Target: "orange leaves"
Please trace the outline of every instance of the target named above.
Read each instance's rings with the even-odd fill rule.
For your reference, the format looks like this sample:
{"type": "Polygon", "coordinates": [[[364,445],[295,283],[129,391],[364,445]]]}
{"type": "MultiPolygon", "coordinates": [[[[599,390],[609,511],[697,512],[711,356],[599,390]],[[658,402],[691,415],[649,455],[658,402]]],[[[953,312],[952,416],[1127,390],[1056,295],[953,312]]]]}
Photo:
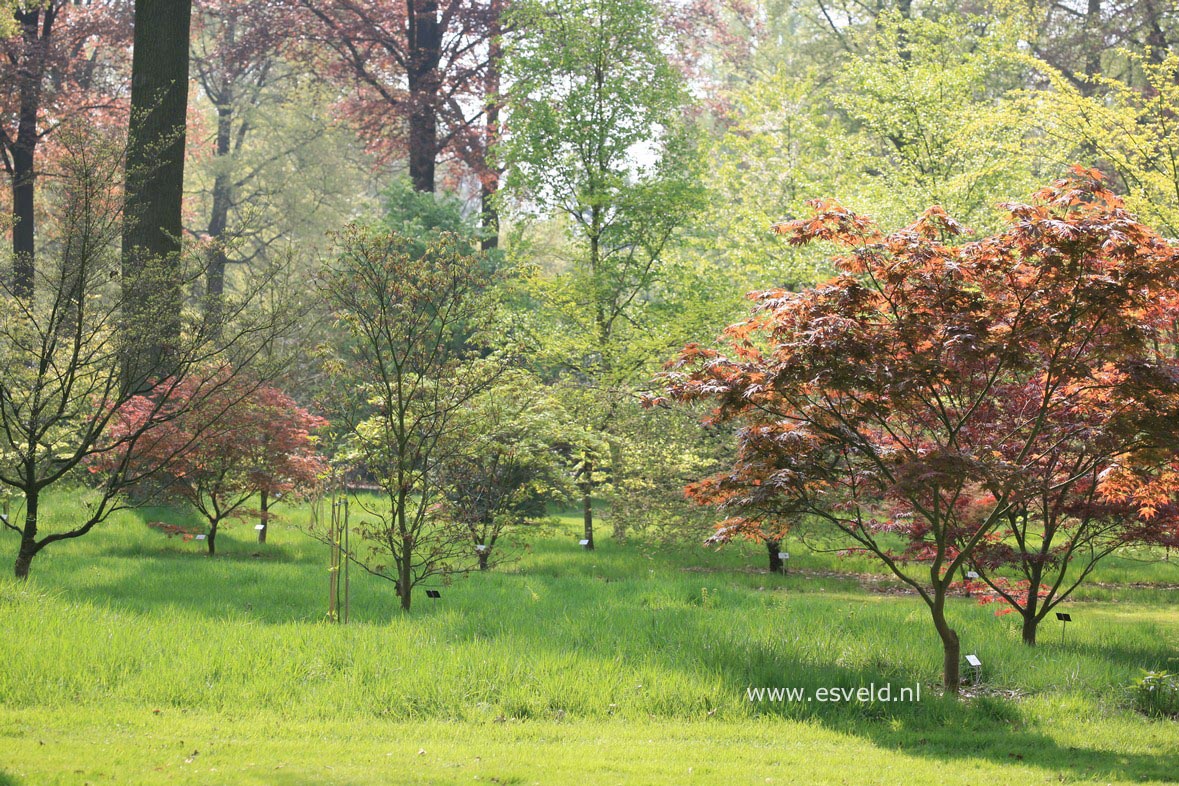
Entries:
{"type": "Polygon", "coordinates": [[[908,546],[898,556],[883,548],[876,553],[886,559],[953,561],[962,543],[993,564],[1024,564],[1010,546],[985,540],[1021,515],[1034,526],[1063,528],[1073,538],[1092,521],[1103,538],[1149,538],[1153,532],[1179,533],[1179,351],[1179,253],[1127,213],[1096,172],[1080,169],[1037,193],[1033,204],[1013,204],[1008,229],[966,244],[953,244],[966,231],[935,205],[904,230],[886,236],[833,200],[816,201],[812,218],[779,224],[774,230],[798,244],[822,239],[851,249],[838,257],[839,277],[803,292],[759,292],[750,318],[727,329],[717,350],[687,346],[664,379],[668,400],[710,404],[710,423],[738,428],[739,453],[731,468],[691,487],[691,498],[727,512],[726,531],[735,533],[806,510],[826,517],[862,544],[899,536],[908,546]]]}
{"type": "Polygon", "coordinates": [[[1105,502],[1119,504],[1129,507],[1145,522],[1151,522],[1165,510],[1173,513],[1179,504],[1179,458],[1152,468],[1113,464],[1099,474],[1097,489],[1099,497],[1105,502]]]}
{"type": "Polygon", "coordinates": [[[871,219],[858,215],[847,209],[834,199],[817,199],[806,202],[814,212],[812,218],[780,222],[772,227],[773,233],[787,237],[790,245],[801,245],[815,241],[824,241],[850,247],[874,241],[880,238],[880,234],[871,219]]]}
{"type": "Polygon", "coordinates": [[[946,239],[961,236],[967,232],[966,228],[948,215],[940,205],[935,205],[925,210],[918,220],[909,226],[906,230],[929,240],[946,239]]]}
{"type": "Polygon", "coordinates": [[[1104,187],[1105,177],[1100,171],[1075,164],[1070,167],[1070,175],[1055,181],[1050,185],[1036,192],[1033,196],[1035,200],[1053,208],[1066,211],[1075,208],[1086,208],[1095,207],[1106,211],[1123,208],[1124,204],[1121,199],[1104,187]]]}

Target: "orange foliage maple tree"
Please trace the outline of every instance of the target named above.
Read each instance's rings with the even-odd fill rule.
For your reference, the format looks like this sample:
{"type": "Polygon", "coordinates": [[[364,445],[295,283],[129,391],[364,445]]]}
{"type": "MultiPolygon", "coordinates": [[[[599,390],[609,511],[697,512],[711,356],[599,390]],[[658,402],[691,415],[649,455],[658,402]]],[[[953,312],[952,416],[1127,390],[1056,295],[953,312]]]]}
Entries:
{"type": "MultiPolygon", "coordinates": [[[[871,221],[830,200],[813,201],[814,216],[775,227],[793,245],[825,240],[846,250],[833,260],[838,274],[825,284],[800,292],[762,291],[749,318],[724,330],[721,349],[687,345],[664,375],[668,399],[707,404],[709,422],[737,427],[739,450],[732,468],[689,487],[690,496],[728,511],[727,531],[736,534],[788,512],[805,514],[880,561],[926,603],[944,650],[944,684],[949,692],[958,691],[960,643],[945,606],[958,575],[972,565],[996,569],[1024,565],[1043,537],[1012,546],[1012,526],[1058,527],[1052,559],[1064,565],[1077,555],[1066,548],[1081,522],[1109,533],[1111,544],[1175,537],[1176,449],[1179,444],[1179,367],[1175,353],[1179,295],[1179,251],[1129,213],[1094,171],[1079,169],[1037,193],[1029,204],[1008,204],[1005,231],[965,243],[963,228],[935,206],[903,230],[883,235],[871,221]]],[[[1026,592],[1022,602],[1042,617],[1041,592],[1026,592]]]]}

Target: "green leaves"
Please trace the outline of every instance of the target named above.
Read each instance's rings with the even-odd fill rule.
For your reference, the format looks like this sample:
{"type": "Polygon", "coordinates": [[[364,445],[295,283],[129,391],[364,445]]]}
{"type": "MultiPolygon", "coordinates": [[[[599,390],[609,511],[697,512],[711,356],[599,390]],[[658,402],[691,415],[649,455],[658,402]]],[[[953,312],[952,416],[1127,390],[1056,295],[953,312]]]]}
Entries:
{"type": "Polygon", "coordinates": [[[682,82],[660,50],[650,22],[656,17],[656,8],[645,0],[578,0],[558,3],[547,0],[531,0],[513,5],[508,24],[526,33],[511,37],[506,45],[505,76],[513,86],[508,98],[512,118],[497,156],[508,167],[507,188],[577,216],[589,208],[613,203],[615,194],[633,180],[644,178],[645,165],[636,160],[636,147],[653,146],[655,155],[637,156],[657,160],[660,138],[672,133],[676,114],[685,101],[682,82]]]}

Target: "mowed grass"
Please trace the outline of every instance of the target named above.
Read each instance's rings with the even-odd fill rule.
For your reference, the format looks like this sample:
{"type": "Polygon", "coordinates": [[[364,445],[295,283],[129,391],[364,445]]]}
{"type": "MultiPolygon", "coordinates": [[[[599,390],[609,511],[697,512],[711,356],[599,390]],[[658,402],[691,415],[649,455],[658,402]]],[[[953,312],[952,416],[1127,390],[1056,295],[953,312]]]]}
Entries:
{"type": "MultiPolygon", "coordinates": [[[[579,549],[572,517],[495,571],[455,580],[435,602],[418,593],[412,615],[400,615],[391,584],[352,570],[352,624],[327,623],[327,549],[294,526],[307,512],[291,510],[260,547],[248,523],[233,526],[218,536],[219,557],[204,558],[201,543],[168,539],[143,524],[153,520],[186,521],[183,512],[149,509],[121,514],[87,538],[49,548],[34,561],[30,583],[0,582],[0,783],[767,783],[914,783],[1169,782],[1179,779],[1179,724],[1141,717],[1130,708],[1125,686],[1144,669],[1179,668],[1178,591],[1120,586],[1138,581],[1164,585],[1167,569],[1128,559],[1110,568],[1101,600],[1070,603],[1074,621],[1062,645],[1058,626],[1045,624],[1036,650],[1021,645],[1014,620],[962,597],[951,610],[965,648],[984,661],[983,694],[958,703],[939,697],[940,649],[923,605],[914,597],[866,590],[857,579],[830,573],[873,571],[793,548],[790,576],[765,574],[763,547],[659,549],[638,539],[620,545],[603,537],[593,554],[579,549]],[[749,702],[748,687],[851,688],[885,685],[922,688],[921,702],[749,702]]],[[[49,516],[70,516],[69,499],[59,499],[49,516]]],[[[15,538],[3,535],[3,555],[15,554],[15,538]]]]}

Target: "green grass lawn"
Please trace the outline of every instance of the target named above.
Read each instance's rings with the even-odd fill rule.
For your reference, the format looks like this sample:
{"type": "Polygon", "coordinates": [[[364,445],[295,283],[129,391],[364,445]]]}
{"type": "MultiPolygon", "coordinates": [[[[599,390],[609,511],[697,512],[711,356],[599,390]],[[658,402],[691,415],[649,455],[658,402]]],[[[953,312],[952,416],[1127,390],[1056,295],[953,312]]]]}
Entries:
{"type": "MultiPolygon", "coordinates": [[[[400,615],[391,584],[353,571],[351,625],[327,623],[327,548],[280,522],[262,547],[245,524],[219,534],[217,558],[203,557],[200,543],[169,539],[143,525],[147,520],[184,518],[174,511],[125,512],[85,539],[52,546],[34,561],[29,583],[0,582],[0,784],[149,783],[365,784],[412,783],[924,783],[1171,782],[1179,780],[1179,723],[1146,718],[1131,710],[1125,686],[1144,669],[1179,669],[1178,591],[1166,587],[1174,567],[1121,558],[1103,569],[1085,600],[1068,604],[1075,621],[1062,645],[1058,627],[1046,625],[1038,649],[1024,648],[1013,620],[962,597],[951,609],[965,649],[983,660],[985,684],[976,697],[957,702],[937,696],[941,650],[920,600],[847,575],[876,569],[793,547],[790,576],[765,574],[762,547],[657,549],[636,539],[623,546],[603,538],[593,554],[580,550],[572,517],[496,571],[455,580],[435,603],[418,594],[412,616],[400,615]],[[750,687],[853,688],[872,685],[922,686],[921,702],[749,702],[750,687]]],[[[68,500],[57,500],[49,516],[70,516],[68,500]]],[[[5,558],[15,554],[14,537],[0,536],[5,558]]]]}

